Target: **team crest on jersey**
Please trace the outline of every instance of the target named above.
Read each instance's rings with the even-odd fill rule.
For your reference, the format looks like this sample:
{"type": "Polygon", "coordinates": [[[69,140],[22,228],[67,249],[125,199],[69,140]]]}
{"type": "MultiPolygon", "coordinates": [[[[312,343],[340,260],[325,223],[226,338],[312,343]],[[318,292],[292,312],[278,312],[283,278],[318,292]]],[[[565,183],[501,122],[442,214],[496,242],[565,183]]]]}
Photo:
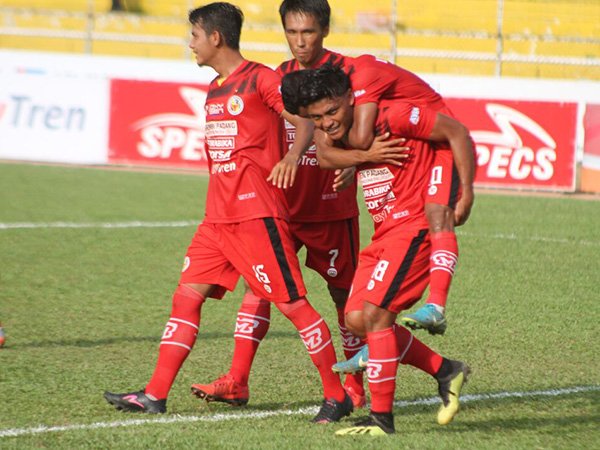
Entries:
{"type": "Polygon", "coordinates": [[[232,115],[236,116],[242,113],[244,108],[244,103],[242,98],[236,95],[234,95],[229,98],[227,102],[227,106],[228,112],[232,115]]]}

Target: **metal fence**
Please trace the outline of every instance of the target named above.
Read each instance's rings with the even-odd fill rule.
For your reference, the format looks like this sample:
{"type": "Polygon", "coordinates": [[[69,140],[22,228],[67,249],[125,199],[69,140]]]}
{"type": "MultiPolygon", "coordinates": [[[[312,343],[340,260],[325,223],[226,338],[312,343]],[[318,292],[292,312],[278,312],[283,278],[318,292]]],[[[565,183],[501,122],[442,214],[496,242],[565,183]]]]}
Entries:
{"type": "MultiPolygon", "coordinates": [[[[544,77],[544,73],[569,74],[563,78],[585,78],[600,81],[600,0],[577,2],[542,0],[463,0],[452,5],[447,2],[444,10],[430,12],[429,16],[434,19],[437,13],[445,15],[445,22],[426,21],[427,17],[418,23],[410,20],[419,6],[408,1],[385,0],[385,5],[374,14],[361,13],[357,5],[368,2],[353,2],[347,17],[337,16],[332,2],[333,15],[332,36],[344,36],[330,47],[348,54],[372,53],[406,65],[421,64],[420,70],[439,73],[448,72],[454,63],[456,69],[483,75],[519,75],[544,77]],[[557,9],[556,15],[548,14],[540,7],[540,3],[557,9]],[[539,20],[531,10],[531,5],[536,5],[543,20],[539,20]],[[576,5],[569,9],[564,8],[567,4],[576,5]],[[518,67],[528,68],[520,73],[518,67]],[[521,14],[518,4],[523,4],[521,14]],[[347,43],[350,35],[352,44],[347,43]]],[[[189,58],[186,43],[187,26],[184,15],[162,16],[99,11],[95,0],[86,0],[87,7],[69,10],[0,7],[0,48],[39,48],[40,39],[78,43],[61,50],[89,53],[112,53],[152,56],[157,54],[135,49],[141,46],[159,46],[165,57],[189,58]]],[[[245,24],[247,38],[243,39],[242,49],[279,61],[290,56],[281,35],[281,26],[276,19],[260,17],[260,11],[255,17],[249,16],[245,24]]],[[[191,9],[193,1],[183,0],[183,8],[191,9]]]]}

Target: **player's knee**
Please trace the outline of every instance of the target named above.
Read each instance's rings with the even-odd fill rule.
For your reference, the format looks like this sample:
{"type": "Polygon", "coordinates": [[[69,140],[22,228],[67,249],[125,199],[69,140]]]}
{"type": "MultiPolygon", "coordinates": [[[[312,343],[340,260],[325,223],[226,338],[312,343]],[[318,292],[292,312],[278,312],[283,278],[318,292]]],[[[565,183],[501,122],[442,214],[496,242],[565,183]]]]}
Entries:
{"type": "Polygon", "coordinates": [[[365,301],[363,311],[363,320],[366,332],[367,331],[379,330],[390,327],[395,323],[396,314],[378,306],[365,301]]]}
{"type": "Polygon", "coordinates": [[[303,310],[307,307],[310,307],[310,305],[304,296],[300,298],[289,302],[280,302],[274,303],[275,305],[284,316],[291,320],[295,314],[299,310],[303,310]]]}
{"type": "Polygon", "coordinates": [[[454,230],[454,210],[447,206],[440,204],[429,203],[425,205],[425,210],[431,233],[435,233],[454,230]]]}
{"type": "Polygon", "coordinates": [[[345,314],[345,324],[347,329],[354,335],[362,338],[366,338],[366,333],[363,318],[361,311],[351,311],[345,314]]]}
{"type": "Polygon", "coordinates": [[[191,309],[192,310],[200,308],[204,301],[205,301],[206,295],[202,293],[190,285],[186,284],[180,284],[176,289],[173,296],[172,304],[173,310],[191,309]]]}

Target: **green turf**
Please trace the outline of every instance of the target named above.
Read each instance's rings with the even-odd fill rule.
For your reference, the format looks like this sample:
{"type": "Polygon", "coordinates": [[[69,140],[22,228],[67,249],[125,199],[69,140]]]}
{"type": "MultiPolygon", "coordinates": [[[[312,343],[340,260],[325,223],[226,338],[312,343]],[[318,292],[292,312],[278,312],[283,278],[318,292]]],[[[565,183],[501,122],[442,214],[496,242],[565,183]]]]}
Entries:
{"type": "MultiPolygon", "coordinates": [[[[0,436],[8,429],[30,429],[37,426],[77,426],[157,417],[117,413],[101,398],[104,390],[122,391],[142,388],[153,370],[158,341],[170,309],[170,300],[194,225],[174,228],[0,229],[0,317],[7,334],[7,346],[0,351],[0,436]]],[[[0,448],[380,448],[541,448],[599,448],[600,390],[554,396],[470,400],[453,423],[444,428],[435,424],[436,405],[420,404],[396,408],[396,435],[382,438],[339,438],[332,433],[343,425],[317,426],[309,423],[310,414],[297,414],[298,409],[317,406],[321,393],[317,374],[292,325],[274,311],[270,331],[257,356],[251,379],[250,405],[240,410],[217,404],[206,405],[189,394],[189,384],[208,381],[228,370],[232,349],[232,333],[241,296],[239,289],[221,301],[210,301],[204,306],[198,342],[174,385],[166,417],[180,422],[25,434],[17,437],[0,437],[0,448]],[[244,414],[245,418],[222,420],[219,414],[244,414]],[[257,413],[274,413],[273,417],[253,418],[257,413]],[[196,422],[180,421],[193,416],[196,422]]],[[[448,307],[449,329],[444,337],[432,337],[421,331],[416,335],[441,353],[467,361],[474,371],[465,394],[558,390],[575,386],[600,386],[598,355],[600,263],[600,203],[575,199],[493,195],[478,195],[470,222],[459,230],[460,260],[448,307]]],[[[0,164],[0,224],[23,222],[110,223],[136,221],[201,221],[207,179],[200,175],[143,173],[9,164],[0,164]]],[[[396,399],[407,401],[435,396],[435,382],[410,367],[400,366],[396,399]]],[[[305,270],[310,299],[335,329],[335,314],[323,281],[311,271],[305,270]]],[[[361,215],[363,245],[367,243],[371,228],[367,215],[361,215]]]]}

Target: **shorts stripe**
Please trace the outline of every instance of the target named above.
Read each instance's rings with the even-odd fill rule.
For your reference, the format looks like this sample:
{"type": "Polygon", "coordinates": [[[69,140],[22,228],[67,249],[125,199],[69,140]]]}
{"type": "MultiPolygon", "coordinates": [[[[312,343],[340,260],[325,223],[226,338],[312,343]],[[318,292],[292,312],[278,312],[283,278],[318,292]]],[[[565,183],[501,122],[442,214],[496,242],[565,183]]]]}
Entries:
{"type": "Polygon", "coordinates": [[[357,244],[354,240],[353,224],[354,220],[353,218],[349,218],[351,219],[346,219],[346,223],[348,230],[349,240],[352,260],[352,264],[354,269],[356,269],[357,265],[356,256],[356,250],[357,244]]]}
{"type": "Polygon", "coordinates": [[[263,219],[269,235],[270,241],[280,268],[290,299],[295,299],[299,298],[298,290],[285,254],[278,228],[273,218],[268,217],[263,219]]]}
{"type": "Polygon", "coordinates": [[[411,266],[420,246],[423,242],[429,230],[424,229],[419,232],[418,236],[413,239],[405,256],[388,290],[385,295],[381,305],[382,308],[387,308],[392,301],[396,296],[411,266]]]}
{"type": "Polygon", "coordinates": [[[455,164],[453,162],[452,167],[451,184],[448,202],[448,207],[455,209],[457,201],[459,190],[459,186],[460,180],[457,169],[455,164]]]}

